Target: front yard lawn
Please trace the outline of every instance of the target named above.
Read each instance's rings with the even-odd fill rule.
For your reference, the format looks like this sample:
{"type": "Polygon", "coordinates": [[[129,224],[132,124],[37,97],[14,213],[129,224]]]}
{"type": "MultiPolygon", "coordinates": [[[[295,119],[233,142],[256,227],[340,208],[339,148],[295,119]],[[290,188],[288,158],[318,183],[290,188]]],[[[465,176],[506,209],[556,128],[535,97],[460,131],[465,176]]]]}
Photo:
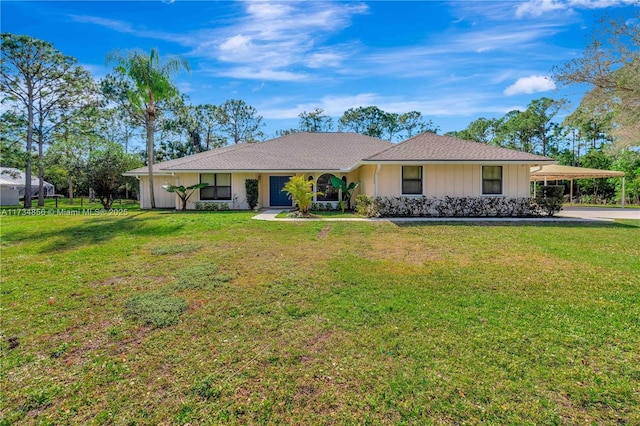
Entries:
{"type": "Polygon", "coordinates": [[[122,216],[100,215],[1,217],[2,391],[0,395],[0,424],[582,424],[640,424],[640,220],[609,224],[407,224],[347,222],[267,222],[251,220],[252,212],[153,212],[133,210],[122,216]]]}

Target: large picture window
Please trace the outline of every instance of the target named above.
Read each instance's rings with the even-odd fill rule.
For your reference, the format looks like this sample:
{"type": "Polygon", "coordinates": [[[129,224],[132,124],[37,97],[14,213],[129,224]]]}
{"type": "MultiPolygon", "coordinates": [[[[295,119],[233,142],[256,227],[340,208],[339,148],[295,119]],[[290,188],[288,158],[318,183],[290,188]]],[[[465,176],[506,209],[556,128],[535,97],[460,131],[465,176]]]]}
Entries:
{"type": "Polygon", "coordinates": [[[331,174],[323,174],[318,178],[316,186],[317,187],[317,191],[322,193],[322,195],[318,194],[316,197],[317,201],[338,201],[339,193],[338,189],[334,187],[331,183],[331,174]]]}
{"type": "Polygon", "coordinates": [[[482,166],[482,195],[502,195],[502,177],[503,173],[502,166],[482,166]]]}
{"type": "Polygon", "coordinates": [[[200,174],[200,183],[207,183],[209,186],[200,189],[200,200],[231,200],[231,174],[227,173],[209,174],[200,174]]]}
{"type": "Polygon", "coordinates": [[[422,184],[422,166],[402,166],[402,194],[411,195],[420,195],[423,193],[422,184]]]}

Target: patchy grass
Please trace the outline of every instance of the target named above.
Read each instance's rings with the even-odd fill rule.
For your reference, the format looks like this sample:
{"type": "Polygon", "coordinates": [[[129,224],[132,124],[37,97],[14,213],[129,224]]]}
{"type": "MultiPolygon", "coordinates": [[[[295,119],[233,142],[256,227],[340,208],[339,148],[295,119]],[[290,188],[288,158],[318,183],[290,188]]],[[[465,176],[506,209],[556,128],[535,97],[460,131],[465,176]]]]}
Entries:
{"type": "Polygon", "coordinates": [[[234,277],[228,274],[218,273],[218,269],[217,266],[211,263],[206,264],[197,265],[179,269],[176,273],[176,282],[173,286],[173,288],[178,290],[215,288],[229,281],[234,277]]]}
{"type": "Polygon", "coordinates": [[[2,316],[0,416],[3,424],[186,424],[640,424],[640,221],[623,221],[613,224],[469,224],[325,222],[266,222],[251,220],[252,212],[133,212],[125,216],[87,216],[1,217],[2,274],[0,278],[2,316]],[[187,306],[172,325],[154,329],[129,312],[169,301],[168,306],[187,306]],[[153,255],[153,249],[180,245],[193,248],[174,255],[153,255]]]}
{"type": "Polygon", "coordinates": [[[152,293],[147,293],[133,296],[125,302],[125,315],[140,321],[144,324],[159,328],[174,325],[178,322],[180,316],[187,309],[187,304],[184,299],[170,295],[165,292],[156,292],[152,293]]]}

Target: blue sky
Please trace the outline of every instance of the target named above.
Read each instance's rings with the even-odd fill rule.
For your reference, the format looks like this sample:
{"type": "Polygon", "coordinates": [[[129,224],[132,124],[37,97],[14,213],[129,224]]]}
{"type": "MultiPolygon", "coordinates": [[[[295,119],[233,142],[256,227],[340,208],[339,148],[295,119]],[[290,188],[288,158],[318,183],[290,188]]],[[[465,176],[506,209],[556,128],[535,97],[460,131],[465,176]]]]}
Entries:
{"type": "Polygon", "coordinates": [[[334,2],[312,1],[137,1],[93,1],[1,1],[1,31],[27,35],[49,41],[61,52],[75,57],[98,79],[110,71],[104,64],[105,55],[114,49],[159,48],[161,55],[177,54],[189,59],[193,72],[175,77],[176,84],[195,103],[219,104],[228,99],[241,99],[256,108],[266,121],[265,133],[271,137],[277,129],[297,127],[299,112],[321,108],[336,119],[348,108],[375,105],[386,111],[399,113],[416,110],[439,126],[443,132],[462,129],[478,117],[499,117],[514,109],[524,109],[529,102],[543,96],[579,101],[583,88],[556,88],[550,77],[552,68],[580,55],[588,41],[593,26],[601,16],[632,17],[634,0],[433,1],[346,1],[334,2]]]}

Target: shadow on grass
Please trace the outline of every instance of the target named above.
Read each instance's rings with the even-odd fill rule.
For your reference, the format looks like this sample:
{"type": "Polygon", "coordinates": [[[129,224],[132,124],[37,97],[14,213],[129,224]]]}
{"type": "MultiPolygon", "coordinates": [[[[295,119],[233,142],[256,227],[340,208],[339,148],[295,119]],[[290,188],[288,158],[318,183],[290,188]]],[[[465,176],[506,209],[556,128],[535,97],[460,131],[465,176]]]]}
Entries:
{"type": "Polygon", "coordinates": [[[150,216],[141,212],[126,216],[98,216],[90,221],[82,221],[70,226],[43,228],[42,226],[37,232],[25,234],[15,231],[3,232],[3,238],[9,241],[22,241],[36,238],[41,241],[46,241],[45,245],[38,252],[44,253],[75,248],[94,244],[103,243],[121,235],[144,236],[164,236],[174,234],[185,227],[185,223],[167,223],[164,218],[157,216],[150,216]]]}

